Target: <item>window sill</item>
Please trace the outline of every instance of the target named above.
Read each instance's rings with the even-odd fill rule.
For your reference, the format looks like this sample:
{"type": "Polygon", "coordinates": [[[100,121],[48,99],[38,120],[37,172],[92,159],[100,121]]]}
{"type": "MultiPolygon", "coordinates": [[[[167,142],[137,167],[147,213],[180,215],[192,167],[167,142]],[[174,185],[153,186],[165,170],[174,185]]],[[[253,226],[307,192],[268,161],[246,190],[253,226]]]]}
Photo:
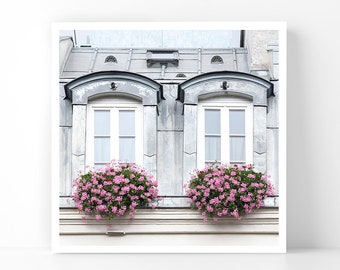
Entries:
{"type": "MultiPolygon", "coordinates": [[[[184,196],[162,196],[162,200],[157,203],[156,208],[190,208],[190,204],[188,201],[188,197],[184,196]]],[[[75,208],[75,205],[73,200],[69,197],[60,197],[60,201],[59,202],[60,208],[75,208]]],[[[265,204],[264,207],[279,207],[279,196],[277,195],[275,196],[267,197],[264,201],[265,204]]]]}
{"type": "MultiPolygon", "coordinates": [[[[158,202],[157,207],[158,208],[190,208],[190,204],[188,201],[188,197],[184,196],[164,196],[162,200],[158,202]]],[[[264,202],[265,203],[264,207],[279,207],[279,196],[272,196],[267,198],[266,198],[264,202]]]]}

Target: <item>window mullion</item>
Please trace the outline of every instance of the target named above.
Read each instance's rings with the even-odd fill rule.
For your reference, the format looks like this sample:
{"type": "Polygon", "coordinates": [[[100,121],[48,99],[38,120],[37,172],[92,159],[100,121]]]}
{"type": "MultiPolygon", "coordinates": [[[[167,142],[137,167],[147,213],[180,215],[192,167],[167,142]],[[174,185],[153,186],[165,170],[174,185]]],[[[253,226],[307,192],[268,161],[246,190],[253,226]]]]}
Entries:
{"type": "Polygon", "coordinates": [[[229,109],[226,107],[222,107],[221,110],[221,163],[227,163],[230,161],[229,154],[230,150],[229,141],[229,109]]]}
{"type": "Polygon", "coordinates": [[[111,109],[111,127],[112,127],[110,131],[111,141],[111,152],[110,150],[111,155],[111,159],[119,160],[119,109],[116,107],[115,107],[111,109]]]}

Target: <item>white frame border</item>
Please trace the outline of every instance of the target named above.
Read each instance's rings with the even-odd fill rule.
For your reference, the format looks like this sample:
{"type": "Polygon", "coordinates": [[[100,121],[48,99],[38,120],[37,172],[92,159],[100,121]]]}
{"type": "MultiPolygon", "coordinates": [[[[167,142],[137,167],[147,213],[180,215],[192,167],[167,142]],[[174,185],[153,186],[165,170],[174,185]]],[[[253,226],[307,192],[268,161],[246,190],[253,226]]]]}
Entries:
{"type": "MultiPolygon", "coordinates": [[[[247,164],[253,164],[253,120],[253,104],[249,101],[231,101],[227,102],[215,100],[213,101],[206,101],[206,100],[198,102],[197,108],[198,112],[197,127],[198,125],[197,134],[197,142],[203,142],[205,138],[204,124],[205,118],[204,113],[205,109],[220,109],[221,115],[221,148],[226,150],[226,147],[223,147],[222,142],[224,145],[225,140],[229,140],[229,126],[226,126],[227,122],[225,122],[225,118],[229,120],[229,111],[233,109],[236,110],[245,110],[245,135],[246,151],[245,156],[247,164]],[[222,130],[226,132],[223,136],[222,130]]],[[[204,169],[205,163],[205,143],[197,143],[197,166],[204,169]]],[[[221,153],[221,163],[230,163],[229,156],[227,159],[226,154],[221,153]]],[[[228,150],[230,150],[230,143],[227,143],[228,147],[228,150]]],[[[230,151],[224,151],[229,153],[230,156],[230,151]]]]}

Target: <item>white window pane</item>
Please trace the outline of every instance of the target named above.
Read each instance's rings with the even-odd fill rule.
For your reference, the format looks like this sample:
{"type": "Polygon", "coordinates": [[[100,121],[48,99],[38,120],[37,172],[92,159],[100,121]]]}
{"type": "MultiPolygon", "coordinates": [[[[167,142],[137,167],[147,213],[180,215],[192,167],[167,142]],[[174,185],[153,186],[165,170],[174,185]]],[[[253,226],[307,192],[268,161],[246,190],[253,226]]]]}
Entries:
{"type": "Polygon", "coordinates": [[[94,165],[95,170],[96,169],[105,168],[105,165],[108,163],[97,163],[95,164],[94,165]]]}
{"type": "Polygon", "coordinates": [[[205,134],[220,134],[220,110],[212,110],[209,109],[205,110],[205,134]]]}
{"type": "Polygon", "coordinates": [[[94,138],[94,161],[95,163],[104,162],[109,162],[110,160],[110,138],[94,138]]]}
{"type": "Polygon", "coordinates": [[[230,160],[231,162],[236,161],[245,161],[245,137],[230,137],[230,160]]]}
{"type": "Polygon", "coordinates": [[[229,126],[230,130],[230,134],[245,134],[245,111],[243,110],[230,110],[229,113],[230,124],[229,126]]]}
{"type": "Polygon", "coordinates": [[[94,113],[94,135],[109,135],[110,133],[110,111],[108,110],[95,110],[94,113]]]}
{"type": "Polygon", "coordinates": [[[124,137],[119,139],[119,160],[124,162],[125,161],[135,162],[135,138],[124,138],[124,137]]]}
{"type": "Polygon", "coordinates": [[[119,134],[122,135],[135,135],[135,111],[131,110],[120,110],[119,113],[119,134]]]}
{"type": "Polygon", "coordinates": [[[210,162],[205,162],[205,166],[208,167],[210,167],[214,165],[221,164],[221,162],[216,162],[212,161],[210,162]]]}
{"type": "Polygon", "coordinates": [[[221,158],[221,138],[216,136],[217,137],[205,137],[205,160],[208,161],[219,161],[221,158]]]}

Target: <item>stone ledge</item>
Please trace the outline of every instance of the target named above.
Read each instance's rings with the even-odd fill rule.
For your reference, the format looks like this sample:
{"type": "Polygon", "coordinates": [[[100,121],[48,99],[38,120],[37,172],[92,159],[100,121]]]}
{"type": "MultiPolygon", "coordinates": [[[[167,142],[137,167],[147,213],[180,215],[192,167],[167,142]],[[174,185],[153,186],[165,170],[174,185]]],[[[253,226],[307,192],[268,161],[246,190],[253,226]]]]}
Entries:
{"type": "MultiPolygon", "coordinates": [[[[160,201],[159,201],[156,207],[159,208],[190,208],[190,203],[188,202],[188,198],[184,196],[169,196],[167,197],[161,197],[164,198],[160,201]]],[[[61,208],[74,208],[75,206],[74,201],[69,197],[61,197],[59,200],[59,204],[61,208]]],[[[278,195],[273,197],[267,197],[264,201],[265,204],[264,207],[275,207],[275,208],[279,207],[279,199],[278,195]]]]}

